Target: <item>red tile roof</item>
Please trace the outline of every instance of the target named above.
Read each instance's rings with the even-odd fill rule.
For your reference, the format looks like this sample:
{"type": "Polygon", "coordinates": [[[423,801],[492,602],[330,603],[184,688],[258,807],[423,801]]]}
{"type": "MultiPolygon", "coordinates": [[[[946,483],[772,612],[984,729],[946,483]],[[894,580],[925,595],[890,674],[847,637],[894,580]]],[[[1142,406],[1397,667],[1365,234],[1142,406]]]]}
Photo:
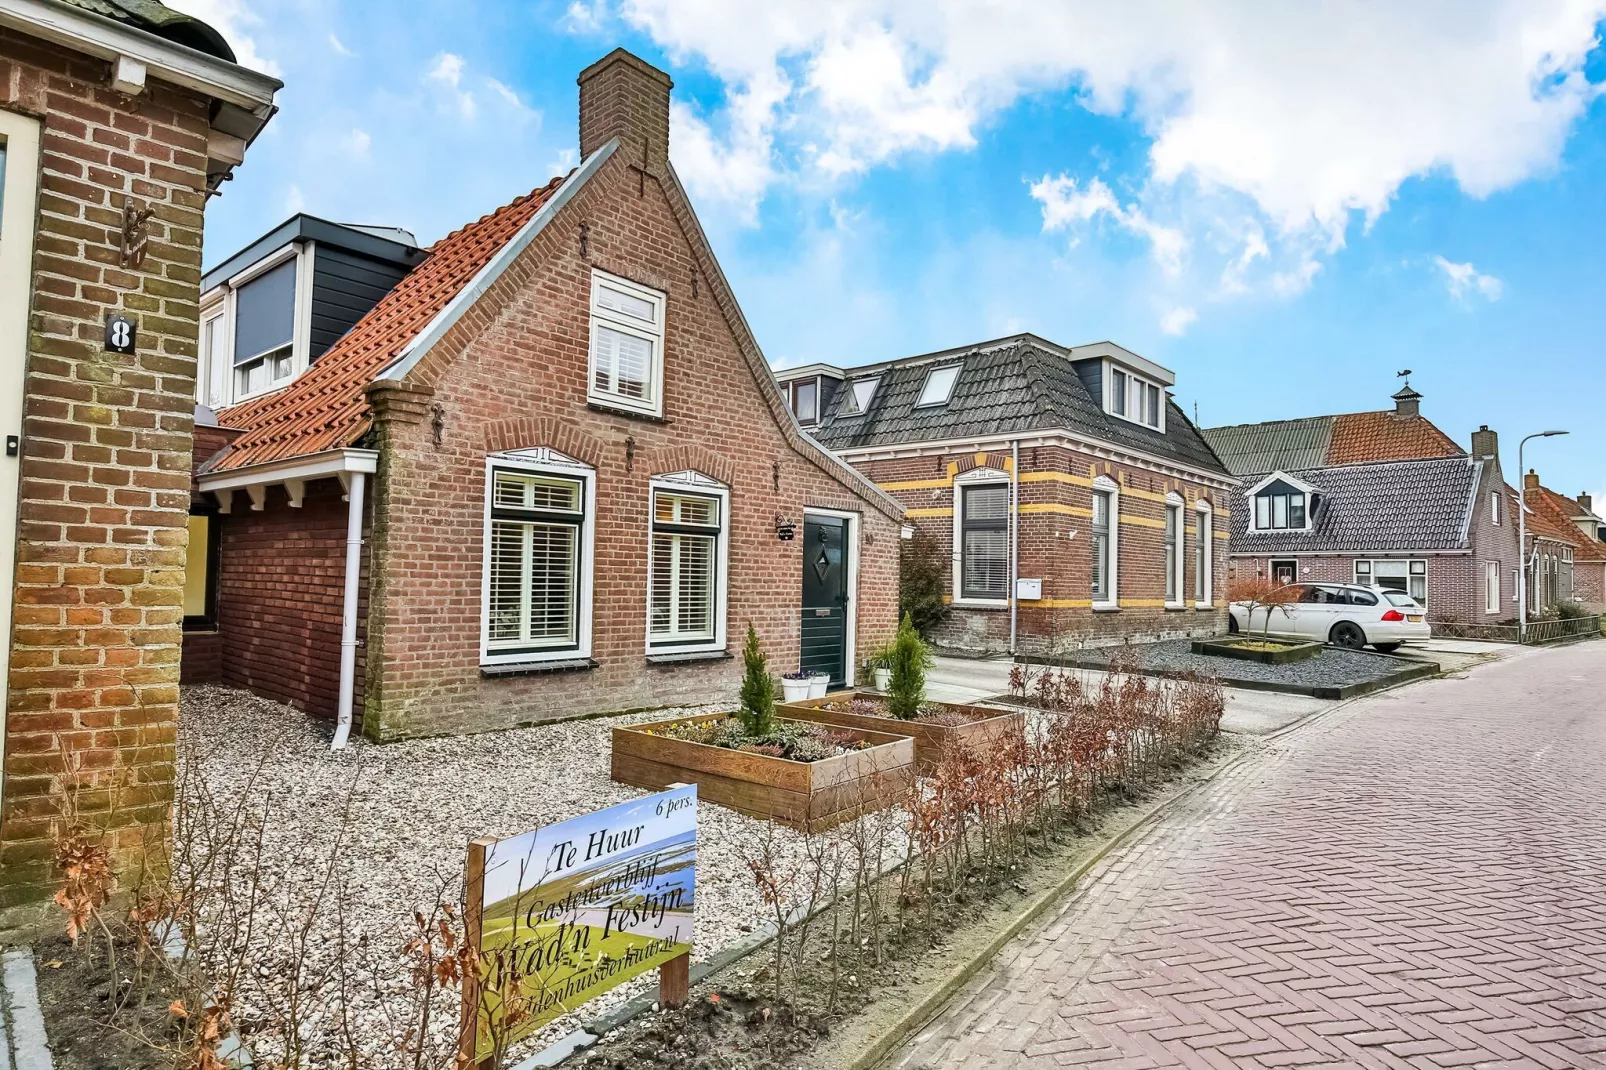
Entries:
{"type": "Polygon", "coordinates": [[[1387,461],[1463,456],[1466,452],[1426,418],[1421,416],[1400,416],[1391,410],[1341,414],[1336,416],[1326,462],[1330,466],[1387,461]]]}
{"type": "Polygon", "coordinates": [[[438,241],[429,249],[429,255],[306,372],[285,389],[220,411],[219,424],[244,430],[228,449],[206,467],[214,472],[323,452],[355,444],[369,428],[370,410],[364,390],[517,233],[561,186],[564,175],[438,241]]]}
{"type": "Polygon", "coordinates": [[[1541,485],[1537,490],[1530,490],[1526,496],[1530,511],[1530,528],[1570,543],[1575,547],[1574,561],[1606,561],[1606,544],[1589,537],[1573,523],[1573,518],[1584,513],[1578,502],[1541,485]]]}

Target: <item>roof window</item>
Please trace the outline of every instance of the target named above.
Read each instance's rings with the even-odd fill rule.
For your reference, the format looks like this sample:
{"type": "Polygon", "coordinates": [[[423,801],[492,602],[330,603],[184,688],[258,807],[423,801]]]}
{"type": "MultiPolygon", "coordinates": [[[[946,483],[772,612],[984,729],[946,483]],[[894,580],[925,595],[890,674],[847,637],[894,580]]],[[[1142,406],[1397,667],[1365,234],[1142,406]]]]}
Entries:
{"type": "Polygon", "coordinates": [[[843,401],[842,413],[847,415],[860,414],[867,411],[879,383],[879,377],[869,377],[855,380],[850,384],[850,388],[843,401]]]}
{"type": "Polygon", "coordinates": [[[927,375],[915,407],[930,407],[944,405],[948,402],[963,365],[956,364],[931,369],[927,375]]]}

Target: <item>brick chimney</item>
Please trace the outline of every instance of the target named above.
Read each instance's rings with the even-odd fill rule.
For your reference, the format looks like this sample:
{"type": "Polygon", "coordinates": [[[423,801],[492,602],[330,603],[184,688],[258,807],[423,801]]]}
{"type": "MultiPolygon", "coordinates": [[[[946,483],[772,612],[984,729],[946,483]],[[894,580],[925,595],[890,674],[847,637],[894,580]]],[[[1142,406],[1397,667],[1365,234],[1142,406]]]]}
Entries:
{"type": "Polygon", "coordinates": [[[1413,389],[1407,380],[1401,390],[1392,395],[1395,405],[1395,415],[1401,417],[1419,417],[1420,401],[1423,395],[1413,389]]]}
{"type": "Polygon", "coordinates": [[[1540,480],[1536,473],[1536,470],[1531,468],[1524,476],[1524,485],[1525,491],[1537,491],[1540,487],[1540,480]]]}
{"type": "Polygon", "coordinates": [[[580,150],[582,160],[615,137],[619,138],[622,158],[650,173],[661,173],[667,161],[670,92],[673,84],[668,75],[621,48],[616,49],[581,72],[578,79],[580,150]]]}
{"type": "Polygon", "coordinates": [[[1473,433],[1471,437],[1471,454],[1476,459],[1489,459],[1498,455],[1498,434],[1485,424],[1473,433]]]}
{"type": "Polygon", "coordinates": [[[1592,497],[1589,493],[1585,492],[1578,495],[1577,500],[1581,508],[1584,513],[1593,514],[1593,506],[1592,497]]]}

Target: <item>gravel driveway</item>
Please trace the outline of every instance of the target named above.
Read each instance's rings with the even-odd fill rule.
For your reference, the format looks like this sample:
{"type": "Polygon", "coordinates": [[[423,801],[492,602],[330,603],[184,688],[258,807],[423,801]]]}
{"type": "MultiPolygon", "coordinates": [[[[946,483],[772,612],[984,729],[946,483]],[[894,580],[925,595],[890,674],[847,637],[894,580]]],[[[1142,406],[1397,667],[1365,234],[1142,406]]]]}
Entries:
{"type": "MultiPolygon", "coordinates": [[[[466,841],[477,835],[507,836],[646,794],[608,779],[611,726],[722,709],[700,706],[499,732],[374,745],[356,737],[343,753],[328,750],[329,727],[288,708],[231,688],[187,687],[181,704],[180,761],[193,759],[211,792],[225,800],[249,797],[269,809],[261,867],[264,920],[245,955],[248,981],[234,1018],[247,1030],[281,1002],[270,986],[293,954],[283,935],[293,926],[266,919],[295,919],[313,898],[333,854],[335,878],[350,888],[345,904],[348,934],[358,941],[359,982],[346,996],[356,1032],[370,1049],[365,1068],[399,1066],[403,1061],[391,1046],[410,990],[401,949],[411,935],[413,910],[430,910],[443,883],[452,902],[459,898],[466,841]],[[349,813],[343,846],[341,813],[349,813]]],[[[741,851],[769,826],[716,805],[700,806],[694,959],[702,960],[749,932],[764,912],[741,851]]],[[[310,998],[312,1066],[334,1066],[330,1045],[339,1031],[338,996],[330,985],[310,998]]],[[[330,908],[314,924],[311,955],[333,957],[339,924],[330,908]]],[[[584,1009],[588,1018],[655,983],[651,973],[594,1001],[584,1009]]],[[[573,1027],[580,1018],[570,1015],[519,1047],[519,1056],[573,1027]]],[[[259,1055],[276,1056],[270,1029],[249,1042],[259,1055]]],[[[785,850],[801,856],[801,835],[777,826],[785,850]]],[[[456,1018],[455,1005],[439,1018],[443,1027],[456,1018]]]]}
{"type": "Polygon", "coordinates": [[[1119,647],[1091,648],[1076,652],[1076,660],[1090,665],[1107,664],[1110,657],[1126,653],[1136,656],[1142,668],[1157,671],[1193,671],[1217,677],[1228,687],[1234,680],[1318,686],[1340,686],[1378,680],[1400,671],[1405,665],[1399,660],[1370,652],[1328,647],[1315,657],[1283,665],[1269,665],[1244,660],[1192,654],[1190,640],[1180,639],[1119,647]]]}

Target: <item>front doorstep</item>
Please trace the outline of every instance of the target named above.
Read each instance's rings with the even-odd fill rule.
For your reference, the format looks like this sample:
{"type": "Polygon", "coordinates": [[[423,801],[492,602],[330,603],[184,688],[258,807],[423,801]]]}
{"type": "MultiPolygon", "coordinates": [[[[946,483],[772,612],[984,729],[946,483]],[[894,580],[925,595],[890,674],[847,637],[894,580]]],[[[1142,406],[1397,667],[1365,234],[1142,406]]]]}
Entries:
{"type": "Polygon", "coordinates": [[[1191,643],[1191,650],[1194,654],[1238,659],[1273,665],[1280,665],[1304,660],[1317,656],[1325,648],[1322,642],[1296,642],[1240,636],[1236,638],[1223,639],[1219,638],[1196,640],[1191,643]],[[1275,645],[1279,649],[1271,650],[1251,650],[1240,644],[1251,642],[1275,645]]]}
{"type": "Polygon", "coordinates": [[[914,741],[906,735],[849,729],[842,734],[873,745],[867,749],[807,763],[650,734],[646,730],[679,723],[724,719],[726,713],[615,727],[612,731],[611,777],[616,781],[656,791],[677,783],[697,783],[699,798],[757,817],[772,819],[807,832],[828,828],[865,812],[895,805],[904,800],[914,777],[914,741]]]}
{"type": "Polygon", "coordinates": [[[926,705],[938,706],[975,719],[954,726],[881,716],[863,715],[819,708],[822,703],[860,698],[884,701],[885,695],[859,692],[838,692],[824,698],[783,704],[778,709],[792,717],[867,732],[912,736],[914,740],[917,771],[921,776],[933,773],[944,753],[949,747],[963,747],[978,755],[984,755],[1024,729],[1024,714],[1017,711],[1001,711],[964,704],[933,702],[926,705]]]}

